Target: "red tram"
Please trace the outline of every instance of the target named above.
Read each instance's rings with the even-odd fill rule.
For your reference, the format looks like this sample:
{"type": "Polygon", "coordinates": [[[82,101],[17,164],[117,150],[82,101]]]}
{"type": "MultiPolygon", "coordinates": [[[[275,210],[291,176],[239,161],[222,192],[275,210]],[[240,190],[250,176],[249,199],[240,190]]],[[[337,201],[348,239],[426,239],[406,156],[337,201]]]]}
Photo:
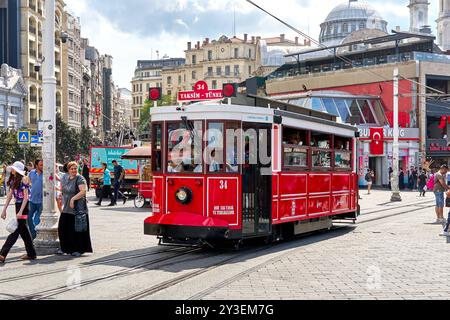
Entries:
{"type": "Polygon", "coordinates": [[[183,107],[164,107],[152,109],[152,133],[153,214],[145,222],[145,234],[158,236],[161,244],[204,244],[213,245],[224,242],[239,243],[243,240],[258,237],[270,240],[284,239],[299,234],[331,228],[334,220],[356,220],[359,214],[358,191],[356,168],[356,128],[345,124],[337,123],[335,116],[268,99],[253,97],[254,106],[211,103],[201,103],[183,107]]]}

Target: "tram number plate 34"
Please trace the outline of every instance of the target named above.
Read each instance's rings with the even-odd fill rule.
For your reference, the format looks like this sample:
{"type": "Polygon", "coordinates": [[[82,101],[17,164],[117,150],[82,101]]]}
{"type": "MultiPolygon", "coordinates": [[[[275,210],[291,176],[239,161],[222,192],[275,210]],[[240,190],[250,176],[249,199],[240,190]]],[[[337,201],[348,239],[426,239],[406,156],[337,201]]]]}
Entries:
{"type": "Polygon", "coordinates": [[[215,215],[234,215],[235,213],[235,211],[234,206],[214,206],[213,213],[215,215]]]}

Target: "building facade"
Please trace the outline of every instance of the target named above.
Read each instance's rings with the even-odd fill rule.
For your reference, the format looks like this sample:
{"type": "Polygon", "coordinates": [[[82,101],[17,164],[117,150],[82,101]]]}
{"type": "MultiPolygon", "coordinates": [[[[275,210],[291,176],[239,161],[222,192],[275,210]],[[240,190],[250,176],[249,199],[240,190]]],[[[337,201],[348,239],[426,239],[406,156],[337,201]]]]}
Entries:
{"type": "MultiPolygon", "coordinates": [[[[82,126],[82,109],[81,96],[83,81],[83,68],[82,54],[81,39],[81,27],[79,18],[77,18],[66,12],[64,12],[64,28],[68,36],[67,42],[63,54],[66,68],[62,71],[63,75],[63,107],[61,111],[62,117],[69,127],[79,131],[82,126]]],[[[58,61],[55,65],[58,66],[58,61]]]]}
{"type": "Polygon", "coordinates": [[[426,96],[429,92],[426,86],[433,87],[445,93],[449,89],[448,74],[450,70],[449,57],[436,51],[433,35],[413,35],[406,33],[396,33],[392,35],[371,39],[379,45],[375,48],[367,48],[356,51],[345,51],[341,56],[346,61],[342,61],[331,55],[319,59],[301,60],[297,63],[288,64],[278,69],[266,84],[267,93],[274,98],[336,115],[340,121],[358,125],[360,133],[358,171],[360,175],[360,184],[365,186],[364,175],[369,168],[376,172],[376,185],[385,186],[389,183],[389,169],[392,165],[393,111],[393,80],[394,69],[398,68],[401,76],[399,106],[400,142],[400,167],[404,170],[406,178],[410,166],[421,167],[426,156],[434,158],[435,163],[446,162],[446,148],[436,148],[435,144],[446,145],[443,132],[436,132],[436,127],[430,126],[430,122],[439,125],[439,121],[428,119],[436,115],[436,108],[430,109],[437,102],[431,102],[426,96]],[[383,128],[384,154],[370,154],[370,128],[383,128]],[[392,45],[396,41],[400,42],[398,46],[392,45]],[[440,136],[440,141],[433,141],[440,136]]]}
{"type": "Polygon", "coordinates": [[[112,66],[113,60],[112,56],[106,55],[102,55],[100,59],[102,67],[103,91],[103,106],[102,111],[103,131],[106,136],[112,134],[114,96],[113,92],[114,90],[114,86],[112,82],[112,66]]]}
{"type": "Polygon", "coordinates": [[[21,68],[20,51],[20,29],[21,25],[20,16],[20,3],[16,0],[0,0],[0,65],[5,63],[14,68],[19,69],[21,68]]]}
{"type": "Polygon", "coordinates": [[[428,0],[410,0],[409,8],[410,10],[410,32],[419,32],[425,28],[423,27],[428,27],[428,14],[429,4],[428,0]]]}
{"type": "Polygon", "coordinates": [[[89,91],[91,96],[90,99],[86,98],[86,102],[90,100],[90,107],[86,110],[87,121],[95,136],[102,140],[104,139],[103,122],[103,71],[103,60],[102,60],[98,50],[94,47],[89,45],[89,39],[83,39],[82,44],[84,51],[86,65],[90,71],[90,90],[85,89],[85,93],[89,91]]]}
{"type": "Polygon", "coordinates": [[[343,41],[355,31],[368,29],[373,30],[378,30],[387,34],[387,23],[373,7],[369,4],[361,1],[349,0],[348,2],[340,4],[331,11],[324,22],[321,25],[321,30],[319,38],[319,42],[323,45],[328,46],[340,45],[343,41]]]}
{"type": "Polygon", "coordinates": [[[25,98],[27,97],[27,90],[23,79],[21,70],[15,69],[3,63],[0,70],[0,128],[5,129],[14,129],[16,130],[24,127],[23,119],[25,98]]]}
{"type": "MultiPolygon", "coordinates": [[[[152,87],[163,87],[163,78],[162,74],[163,70],[170,70],[184,65],[186,59],[180,58],[167,58],[169,59],[145,60],[140,60],[137,62],[137,66],[135,70],[134,76],[131,82],[132,86],[132,126],[134,130],[138,129],[139,125],[141,111],[148,96],[148,89],[152,87]]],[[[169,94],[166,90],[164,93],[169,94]]]]}
{"type": "Polygon", "coordinates": [[[437,22],[437,29],[438,41],[439,45],[443,51],[450,51],[450,0],[439,0],[439,14],[437,22]]]}
{"type": "MultiPolygon", "coordinates": [[[[36,128],[38,120],[42,119],[42,73],[35,70],[35,66],[42,64],[42,48],[43,44],[42,39],[42,28],[45,17],[44,9],[44,1],[40,0],[20,0],[20,20],[21,24],[20,31],[21,64],[25,83],[28,89],[28,95],[25,106],[24,117],[24,125],[36,128]]],[[[57,108],[61,112],[62,104],[62,81],[63,77],[62,73],[65,68],[62,63],[63,52],[65,49],[59,36],[64,29],[64,11],[65,3],[61,0],[57,0],[55,11],[56,36],[55,41],[55,75],[57,82],[57,92],[56,94],[57,108]]]]}

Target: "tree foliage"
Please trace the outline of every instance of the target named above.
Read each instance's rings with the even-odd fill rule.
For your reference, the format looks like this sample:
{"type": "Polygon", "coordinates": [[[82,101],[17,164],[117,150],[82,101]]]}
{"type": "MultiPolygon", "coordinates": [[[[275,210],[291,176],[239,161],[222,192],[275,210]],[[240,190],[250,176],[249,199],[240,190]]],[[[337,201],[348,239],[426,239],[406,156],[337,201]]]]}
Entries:
{"type": "Polygon", "coordinates": [[[20,146],[18,143],[17,138],[18,131],[13,130],[0,129],[0,163],[12,163],[16,161],[27,161],[25,162],[34,161],[42,157],[41,150],[40,148],[35,148],[28,145],[24,146],[20,146]]]}
{"type": "MultiPolygon", "coordinates": [[[[154,104],[152,100],[146,99],[144,106],[142,107],[140,115],[139,132],[147,132],[151,130],[150,121],[151,123],[151,118],[150,111],[152,107],[153,109],[154,104]]],[[[169,106],[173,104],[172,98],[171,95],[163,95],[161,99],[157,102],[158,107],[163,106],[169,106]]]]}
{"type": "Polygon", "coordinates": [[[88,156],[90,147],[93,145],[94,139],[92,131],[88,128],[82,128],[79,134],[74,128],[69,128],[67,124],[62,121],[60,114],[57,114],[56,121],[56,153],[58,162],[63,163],[71,160],[75,160],[82,156],[88,156]]]}

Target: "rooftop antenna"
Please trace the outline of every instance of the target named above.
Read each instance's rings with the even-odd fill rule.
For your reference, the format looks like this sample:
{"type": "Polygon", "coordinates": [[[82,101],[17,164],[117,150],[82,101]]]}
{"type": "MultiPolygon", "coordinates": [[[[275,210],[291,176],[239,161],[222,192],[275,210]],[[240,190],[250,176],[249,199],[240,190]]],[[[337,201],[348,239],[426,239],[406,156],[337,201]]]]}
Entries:
{"type": "Polygon", "coordinates": [[[236,15],[235,2],[233,5],[234,16],[233,23],[233,34],[235,38],[236,36],[236,15]]]}

